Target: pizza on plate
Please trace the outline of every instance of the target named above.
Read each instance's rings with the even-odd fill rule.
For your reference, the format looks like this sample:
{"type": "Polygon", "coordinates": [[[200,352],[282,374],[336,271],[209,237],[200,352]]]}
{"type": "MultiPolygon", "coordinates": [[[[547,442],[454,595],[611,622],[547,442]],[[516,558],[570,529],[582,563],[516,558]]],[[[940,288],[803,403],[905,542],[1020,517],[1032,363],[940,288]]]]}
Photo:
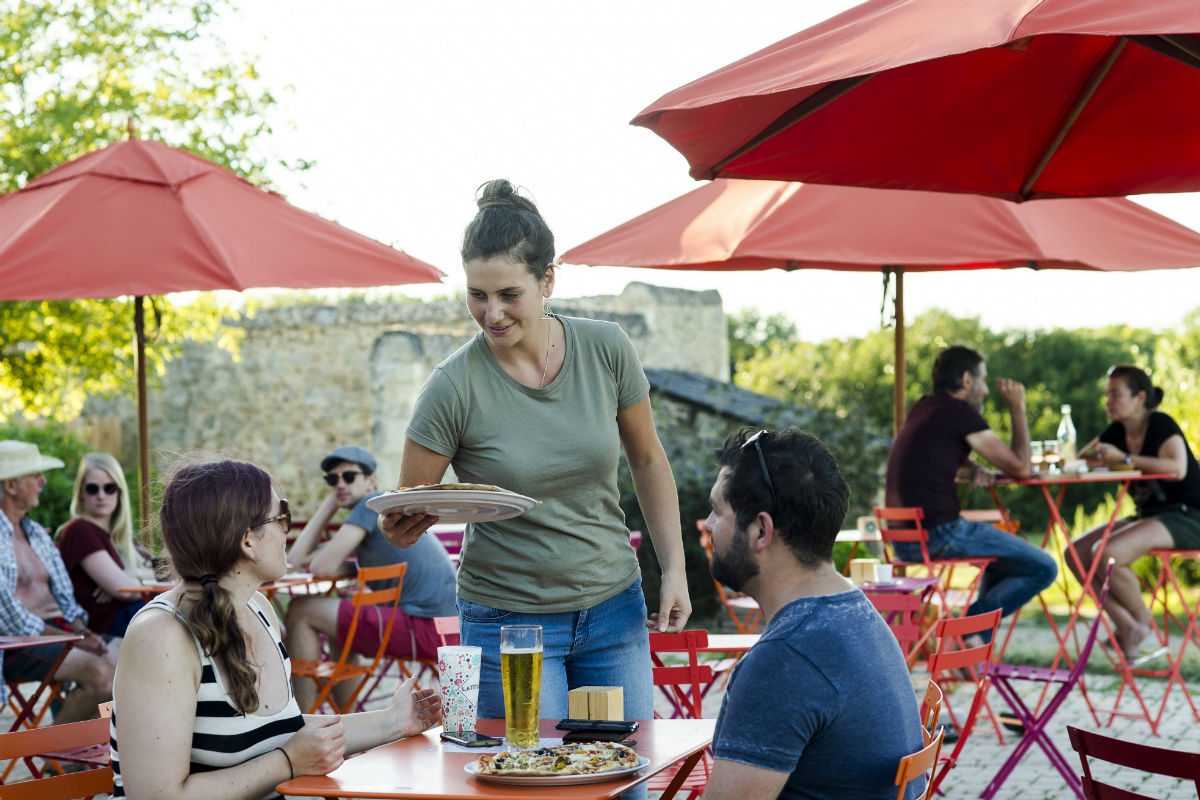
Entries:
{"type": "Polygon", "coordinates": [[[493,485],[487,485],[463,483],[442,483],[444,484],[420,485],[400,488],[388,494],[410,491],[442,490],[449,491],[475,491],[506,492],[507,490],[501,488],[493,485]]]}
{"type": "Polygon", "coordinates": [[[639,757],[633,749],[621,744],[605,742],[576,743],[528,750],[506,751],[482,756],[474,763],[477,773],[492,775],[533,776],[576,775],[594,774],[637,767],[639,763],[639,757]]]}

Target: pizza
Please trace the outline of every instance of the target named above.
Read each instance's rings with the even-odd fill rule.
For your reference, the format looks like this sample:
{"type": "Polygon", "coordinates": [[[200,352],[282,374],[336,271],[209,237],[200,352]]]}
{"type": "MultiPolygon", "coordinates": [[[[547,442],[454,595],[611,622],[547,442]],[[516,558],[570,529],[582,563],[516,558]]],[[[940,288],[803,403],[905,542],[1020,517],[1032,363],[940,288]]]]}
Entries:
{"type": "Polygon", "coordinates": [[[442,490],[451,491],[455,490],[462,491],[475,491],[506,492],[507,490],[501,488],[493,485],[488,485],[461,483],[449,483],[445,484],[421,485],[409,487],[402,487],[388,494],[400,493],[408,491],[442,490]]]}
{"type": "Polygon", "coordinates": [[[491,755],[483,755],[475,763],[476,773],[491,775],[534,776],[574,775],[593,774],[638,767],[639,757],[635,751],[624,745],[608,742],[589,742],[568,744],[528,750],[504,751],[491,755]]]}

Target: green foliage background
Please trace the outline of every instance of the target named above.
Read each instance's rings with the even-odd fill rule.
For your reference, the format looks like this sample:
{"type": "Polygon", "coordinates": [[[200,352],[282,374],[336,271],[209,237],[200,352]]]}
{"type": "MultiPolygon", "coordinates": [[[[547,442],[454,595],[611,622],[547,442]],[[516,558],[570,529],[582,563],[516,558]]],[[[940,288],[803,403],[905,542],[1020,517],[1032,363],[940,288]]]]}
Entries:
{"type": "Polygon", "coordinates": [[[30,516],[53,534],[54,530],[69,519],[69,509],[76,470],[82,458],[89,450],[88,446],[65,427],[57,424],[34,427],[22,427],[9,423],[0,423],[0,440],[13,439],[35,443],[43,455],[61,459],[66,467],[45,472],[46,483],[39,498],[39,506],[30,512],[30,516]]]}

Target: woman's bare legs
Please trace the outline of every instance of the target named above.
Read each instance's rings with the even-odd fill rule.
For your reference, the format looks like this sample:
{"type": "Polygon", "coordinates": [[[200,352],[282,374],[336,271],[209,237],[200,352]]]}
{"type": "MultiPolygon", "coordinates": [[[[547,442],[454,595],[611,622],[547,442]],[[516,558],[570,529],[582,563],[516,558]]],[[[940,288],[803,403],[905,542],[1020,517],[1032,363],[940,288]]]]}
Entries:
{"type": "MultiPolygon", "coordinates": [[[[1155,518],[1117,524],[1109,538],[1101,555],[1105,562],[1111,557],[1115,562],[1108,598],[1103,608],[1114,624],[1114,634],[1127,658],[1134,658],[1140,644],[1150,632],[1151,615],[1142,598],[1138,579],[1130,567],[1131,563],[1152,549],[1173,546],[1173,541],[1165,526],[1155,518]]],[[[1103,532],[1102,526],[1075,540],[1074,545],[1084,570],[1090,569],[1103,532]]],[[[1104,580],[1104,568],[1102,564],[1094,573],[1093,582],[1095,591],[1099,592],[1104,580]]],[[[1082,583],[1083,576],[1068,551],[1064,553],[1068,566],[1082,583]]]]}

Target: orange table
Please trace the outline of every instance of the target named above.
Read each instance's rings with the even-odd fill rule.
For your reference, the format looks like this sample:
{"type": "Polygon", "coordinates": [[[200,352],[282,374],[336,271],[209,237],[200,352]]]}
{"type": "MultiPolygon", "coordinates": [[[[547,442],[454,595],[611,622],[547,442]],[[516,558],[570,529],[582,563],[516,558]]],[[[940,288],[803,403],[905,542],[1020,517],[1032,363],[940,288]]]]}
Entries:
{"type": "MultiPolygon", "coordinates": [[[[54,678],[57,670],[76,642],[82,640],[82,635],[42,635],[20,636],[0,635],[0,651],[27,648],[50,644],[66,644],[62,651],[34,692],[27,696],[23,695],[15,685],[10,685],[10,694],[9,703],[15,713],[15,718],[9,730],[15,731],[26,725],[33,727],[39,724],[43,712],[39,712],[38,703],[54,682],[54,678]]],[[[47,703],[52,698],[47,697],[47,703]]]]}
{"type": "MultiPolygon", "coordinates": [[[[519,798],[542,800],[607,800],[625,792],[679,762],[684,762],[672,786],[677,790],[711,742],[715,719],[695,720],[645,720],[634,735],[636,752],[650,760],[649,766],[632,776],[623,776],[607,782],[581,785],[513,786],[488,782],[467,774],[464,767],[478,757],[473,753],[444,749],[438,735],[441,729],[381,746],[350,759],[328,776],[304,776],[280,784],[276,791],[289,796],[337,798],[378,798],[412,800],[445,800],[450,797],[465,800],[512,800],[519,798]]],[[[503,736],[504,720],[480,719],[477,727],[484,733],[503,736]]],[[[547,738],[562,735],[554,729],[556,721],[542,720],[541,735],[547,738]]],[[[662,800],[672,797],[676,792],[668,788],[662,800]]]]}
{"type": "MultiPolygon", "coordinates": [[[[1104,561],[1103,550],[1116,523],[1121,504],[1131,484],[1136,481],[1174,479],[1175,475],[1167,473],[1143,473],[1135,471],[1097,471],[1080,475],[1062,472],[1041,474],[1027,479],[999,478],[990,490],[993,499],[1005,520],[1009,521],[1008,513],[996,490],[996,486],[1013,485],[1040,487],[1051,516],[1042,543],[1043,548],[1066,549],[1068,557],[1082,573],[1082,562],[1073,545],[1070,528],[1061,515],[1061,508],[1068,486],[1103,483],[1118,484],[1113,513],[1106,525],[1090,568],[1086,573],[1079,595],[1074,598],[1067,575],[1059,574],[1060,587],[1070,606],[1070,614],[1066,625],[1060,630],[1045,600],[1039,596],[1043,611],[1059,646],[1050,666],[1056,669],[1060,662],[1073,663],[1069,643],[1074,642],[1076,654],[1080,646],[1075,629],[1083,605],[1090,599],[1094,605],[1097,600],[1093,580],[1104,561]]],[[[1129,665],[1120,649],[1107,644],[1113,637],[1112,629],[1106,617],[1103,621],[1108,637],[1101,637],[1101,647],[1122,677],[1123,685],[1128,684],[1141,703],[1150,722],[1149,712],[1140,692],[1134,684],[1129,665]]],[[[1099,725],[1100,721],[1087,694],[1085,680],[1080,680],[1079,686],[1095,722],[1099,725]]],[[[1005,647],[1012,634],[1018,614],[1014,614],[1004,641],[1005,647]]]]}
{"type": "Polygon", "coordinates": [[[698,652],[712,653],[710,652],[744,654],[759,641],[761,634],[710,634],[708,638],[708,646],[698,648],[698,652]]]}

